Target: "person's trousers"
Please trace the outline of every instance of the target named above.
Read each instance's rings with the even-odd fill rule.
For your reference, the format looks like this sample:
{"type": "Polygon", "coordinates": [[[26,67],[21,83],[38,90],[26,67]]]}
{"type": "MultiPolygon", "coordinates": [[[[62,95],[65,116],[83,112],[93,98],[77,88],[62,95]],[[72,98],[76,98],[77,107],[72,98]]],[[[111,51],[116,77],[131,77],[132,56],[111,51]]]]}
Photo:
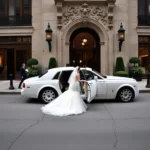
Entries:
{"type": "Polygon", "coordinates": [[[18,88],[21,88],[21,86],[23,82],[23,81],[27,78],[23,77],[20,82],[18,88]]]}

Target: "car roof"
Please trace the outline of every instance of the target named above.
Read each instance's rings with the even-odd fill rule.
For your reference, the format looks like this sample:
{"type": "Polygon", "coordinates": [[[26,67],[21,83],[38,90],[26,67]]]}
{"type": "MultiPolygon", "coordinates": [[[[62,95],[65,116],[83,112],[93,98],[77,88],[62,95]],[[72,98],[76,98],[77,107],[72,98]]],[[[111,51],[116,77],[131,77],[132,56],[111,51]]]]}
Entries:
{"type": "MultiPolygon", "coordinates": [[[[56,67],[58,68],[54,68],[47,70],[50,71],[57,71],[55,72],[59,71],[63,71],[67,70],[65,71],[70,70],[72,70],[76,67],[56,67]]],[[[91,68],[87,67],[84,68],[82,67],[79,69],[83,70],[81,69],[92,70],[91,68]]]]}

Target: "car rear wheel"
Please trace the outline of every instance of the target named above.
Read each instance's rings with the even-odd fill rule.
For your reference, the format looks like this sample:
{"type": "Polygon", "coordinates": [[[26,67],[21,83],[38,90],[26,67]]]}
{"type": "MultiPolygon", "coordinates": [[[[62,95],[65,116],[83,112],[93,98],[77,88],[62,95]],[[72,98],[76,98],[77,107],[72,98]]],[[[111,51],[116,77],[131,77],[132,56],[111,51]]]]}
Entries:
{"type": "Polygon", "coordinates": [[[54,89],[50,88],[46,88],[44,89],[40,92],[40,96],[39,96],[41,101],[45,103],[49,103],[55,99],[58,95],[56,91],[54,89]]]}
{"type": "Polygon", "coordinates": [[[127,88],[123,88],[118,92],[117,99],[123,102],[131,102],[133,100],[134,96],[134,92],[131,88],[125,87],[127,88]]]}

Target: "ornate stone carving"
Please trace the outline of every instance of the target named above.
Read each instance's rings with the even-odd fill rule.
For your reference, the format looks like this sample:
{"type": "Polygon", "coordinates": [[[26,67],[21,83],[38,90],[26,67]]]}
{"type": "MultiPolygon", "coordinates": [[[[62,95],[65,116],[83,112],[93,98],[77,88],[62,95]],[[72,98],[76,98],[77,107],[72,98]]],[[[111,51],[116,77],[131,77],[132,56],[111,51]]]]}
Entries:
{"type": "Polygon", "coordinates": [[[96,7],[92,9],[92,13],[91,14],[92,18],[93,18],[98,21],[101,20],[105,26],[107,23],[107,15],[106,10],[107,8],[103,6],[99,6],[99,8],[97,5],[96,7]]]}
{"type": "Polygon", "coordinates": [[[61,30],[62,26],[64,26],[68,24],[68,23],[73,21],[77,19],[82,19],[82,21],[87,23],[88,21],[88,19],[93,19],[104,24],[105,26],[107,25],[110,30],[113,26],[113,11],[114,5],[116,1],[116,0],[102,0],[98,2],[100,4],[97,4],[97,0],[96,2],[93,0],[93,4],[91,5],[88,4],[82,0],[80,1],[84,3],[81,5],[74,5],[76,4],[72,2],[76,0],[71,1],[65,0],[55,0],[55,2],[57,9],[57,25],[61,30]],[[107,1],[107,5],[103,3],[101,3],[105,1],[105,2],[107,1]]]}
{"type": "Polygon", "coordinates": [[[108,2],[108,26],[111,30],[113,26],[113,11],[114,5],[116,1],[117,0],[107,0],[108,2]]]}
{"type": "Polygon", "coordinates": [[[63,23],[66,25],[69,21],[73,21],[74,20],[78,18],[76,17],[80,14],[79,13],[78,9],[72,6],[68,6],[70,7],[66,7],[66,9],[64,13],[63,14],[63,23]]]}
{"type": "Polygon", "coordinates": [[[101,21],[105,26],[107,23],[107,8],[103,6],[104,7],[98,6],[90,6],[86,3],[85,3],[81,6],[73,6],[65,7],[63,14],[63,22],[65,25],[70,21],[72,21],[79,18],[82,18],[83,21],[87,21],[90,18],[95,19],[97,21],[101,21]]]}
{"type": "Polygon", "coordinates": [[[61,0],[56,3],[57,13],[57,27],[61,29],[62,27],[62,4],[61,0]]]}
{"type": "Polygon", "coordinates": [[[87,3],[84,3],[80,9],[81,15],[81,16],[85,19],[89,17],[90,10],[87,3]]]}

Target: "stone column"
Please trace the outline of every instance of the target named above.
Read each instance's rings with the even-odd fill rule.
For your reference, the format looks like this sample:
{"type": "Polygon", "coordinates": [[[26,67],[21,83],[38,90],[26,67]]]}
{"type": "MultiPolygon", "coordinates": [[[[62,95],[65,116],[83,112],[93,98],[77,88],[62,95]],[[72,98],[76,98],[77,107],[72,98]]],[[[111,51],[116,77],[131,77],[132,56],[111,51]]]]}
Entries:
{"type": "Polygon", "coordinates": [[[108,43],[108,74],[111,75],[113,74],[114,62],[113,57],[114,59],[113,55],[114,56],[113,46],[114,48],[113,43],[113,38],[114,40],[113,35],[113,30],[109,30],[108,35],[109,36],[108,43]]]}
{"type": "Polygon", "coordinates": [[[57,40],[56,45],[57,49],[56,47],[56,53],[58,64],[58,66],[62,66],[62,60],[63,56],[62,58],[63,53],[62,44],[61,34],[61,30],[57,30],[57,40]]]}
{"type": "Polygon", "coordinates": [[[107,74],[106,71],[107,70],[106,67],[107,66],[106,63],[107,65],[106,61],[107,63],[106,56],[106,43],[102,42],[100,43],[101,47],[101,51],[100,54],[101,52],[100,57],[100,61],[101,67],[100,65],[101,69],[101,74],[105,74],[103,75],[107,74]]]}

